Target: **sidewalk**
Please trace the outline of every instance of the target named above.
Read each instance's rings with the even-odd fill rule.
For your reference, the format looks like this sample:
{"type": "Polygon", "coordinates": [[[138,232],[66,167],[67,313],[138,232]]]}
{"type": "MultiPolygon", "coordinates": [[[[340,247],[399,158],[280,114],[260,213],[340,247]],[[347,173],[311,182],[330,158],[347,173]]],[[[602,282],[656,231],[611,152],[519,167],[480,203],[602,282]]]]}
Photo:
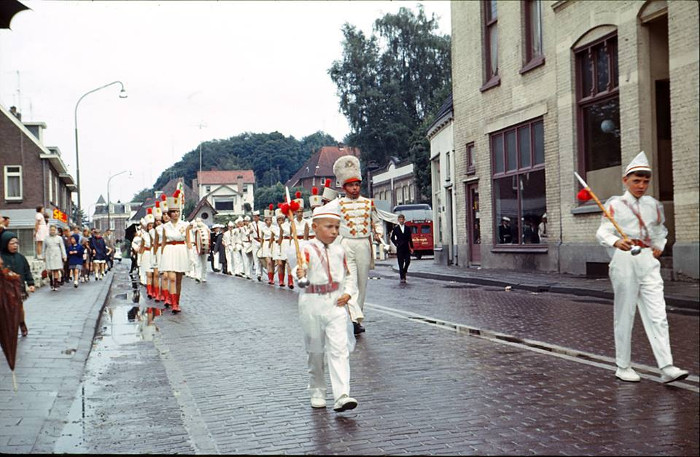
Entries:
{"type": "MultiPolygon", "coordinates": [[[[548,292],[597,297],[613,300],[614,295],[609,278],[594,279],[573,275],[552,273],[515,271],[511,270],[470,268],[446,266],[433,263],[433,259],[429,258],[421,261],[412,260],[408,272],[408,276],[448,281],[503,287],[510,286],[514,289],[521,289],[536,292],[548,292]]],[[[692,314],[700,314],[700,290],[698,282],[673,281],[665,281],[665,298],[669,311],[677,311],[692,314]]],[[[393,257],[386,260],[376,262],[377,265],[389,266],[398,274],[397,260],[393,257]]]]}
{"type": "Polygon", "coordinates": [[[0,363],[0,450],[2,454],[52,453],[56,439],[60,436],[66,421],[67,413],[75,398],[90,350],[102,308],[106,301],[114,274],[115,269],[102,280],[81,284],[76,289],[69,283],[52,292],[49,287],[42,287],[29,297],[24,306],[29,333],[27,337],[19,337],[15,369],[18,391],[14,392],[11,372],[4,358],[0,363]]]}

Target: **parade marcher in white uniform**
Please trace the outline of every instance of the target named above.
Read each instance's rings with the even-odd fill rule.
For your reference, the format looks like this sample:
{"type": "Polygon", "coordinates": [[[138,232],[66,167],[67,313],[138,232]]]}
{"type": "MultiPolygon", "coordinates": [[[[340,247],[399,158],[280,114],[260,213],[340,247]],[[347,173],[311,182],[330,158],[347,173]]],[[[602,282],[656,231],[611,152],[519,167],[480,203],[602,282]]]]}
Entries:
{"type": "Polygon", "coordinates": [[[150,255],[145,253],[151,250],[151,240],[150,240],[147,227],[148,223],[144,215],[140,220],[140,230],[142,243],[141,244],[141,248],[139,254],[139,273],[141,285],[147,287],[149,270],[149,265],[150,255]]]}
{"type": "Polygon", "coordinates": [[[274,285],[274,263],[273,259],[274,227],[272,224],[272,220],[274,216],[273,206],[271,203],[269,209],[264,210],[264,223],[261,229],[262,245],[262,251],[261,255],[267,271],[268,283],[270,285],[274,285]]]}
{"type": "Polygon", "coordinates": [[[200,217],[197,217],[193,223],[193,230],[195,234],[195,238],[192,238],[198,243],[193,243],[193,250],[195,248],[194,277],[197,282],[207,282],[207,267],[208,255],[210,247],[211,234],[210,230],[200,217]]]}
{"type": "Polygon", "coordinates": [[[234,271],[234,257],[233,253],[234,249],[234,223],[231,221],[229,221],[225,232],[222,237],[222,243],[225,249],[226,265],[226,271],[221,272],[225,274],[232,275],[234,271]]]}
{"type": "Polygon", "coordinates": [[[185,221],[180,220],[181,197],[179,190],[176,190],[172,197],[167,197],[168,208],[168,212],[171,219],[169,223],[163,225],[163,242],[161,263],[160,268],[169,275],[169,290],[172,303],[172,309],[173,313],[179,313],[181,310],[179,305],[182,282],[182,277],[185,272],[189,271],[191,262],[190,254],[191,240],[189,236],[188,225],[185,221]]]}
{"type": "Polygon", "coordinates": [[[235,221],[235,226],[233,229],[231,237],[233,245],[232,256],[234,265],[233,270],[233,274],[238,277],[243,277],[243,259],[242,254],[243,232],[243,224],[244,222],[242,217],[238,217],[235,221]]]}
{"type": "Polygon", "coordinates": [[[294,218],[292,222],[295,226],[296,232],[298,239],[307,239],[308,229],[307,224],[307,220],[303,218],[304,206],[304,200],[302,196],[301,192],[296,192],[296,198],[293,200],[300,206],[294,213],[294,218]]]}
{"type": "Polygon", "coordinates": [[[250,235],[253,246],[252,253],[252,258],[254,275],[256,276],[258,281],[262,281],[262,229],[265,224],[260,219],[260,211],[256,209],[253,213],[253,219],[250,225],[250,235]]]}
{"type": "Polygon", "coordinates": [[[605,204],[606,208],[629,239],[624,239],[607,218],[604,218],[595,236],[602,245],[614,249],[609,269],[614,292],[614,328],[617,370],[616,377],[624,381],[637,382],[641,379],[631,366],[631,344],[632,330],[637,306],[658,366],[661,370],[661,380],[666,383],[686,378],[689,373],[673,365],[660,265],[658,258],[665,248],[667,232],[662,205],[652,197],[644,195],[648,188],[652,173],[646,156],[642,151],[625,169],[623,182],[627,190],[622,196],[611,197],[605,204]],[[641,246],[641,253],[634,257],[630,251],[633,246],[641,246]]]}
{"type": "Polygon", "coordinates": [[[161,218],[161,224],[156,226],[156,241],[157,247],[156,260],[156,264],[158,267],[158,275],[160,278],[160,292],[157,297],[156,301],[162,301],[168,308],[172,303],[172,299],[170,298],[169,287],[169,276],[162,270],[160,266],[162,258],[162,251],[164,246],[163,241],[163,235],[164,225],[170,222],[170,217],[167,211],[167,204],[165,200],[163,200],[160,206],[162,211],[161,218]]]}
{"type": "Polygon", "coordinates": [[[252,231],[251,220],[249,216],[245,216],[241,227],[240,228],[241,247],[242,269],[242,276],[248,279],[252,279],[253,275],[251,270],[253,266],[253,252],[252,231]]]}
{"type": "Polygon", "coordinates": [[[341,224],[340,228],[341,242],[346,252],[350,274],[356,283],[355,293],[350,301],[349,308],[355,333],[359,334],[365,331],[362,322],[364,318],[363,312],[370,269],[374,268],[373,239],[380,240],[383,233],[383,225],[377,213],[373,200],[361,196],[360,191],[362,178],[359,159],[355,156],[347,155],[336,160],[333,167],[334,173],[347,195],[339,199],[341,214],[341,224]]]}
{"type": "MultiPolygon", "coordinates": [[[[357,406],[357,401],[350,396],[350,374],[349,355],[354,347],[354,338],[347,308],[347,304],[354,291],[354,281],[347,277],[347,265],[345,253],[341,246],[333,243],[338,235],[341,216],[337,203],[319,207],[314,210],[312,218],[316,239],[301,242],[300,250],[305,262],[304,269],[297,265],[294,270],[297,279],[308,278],[309,284],[303,288],[298,300],[300,322],[305,335],[305,345],[308,357],[309,382],[308,386],[311,396],[311,407],[323,409],[326,405],[326,384],[324,370],[324,354],[327,360],[334,401],[334,410],[338,412],[353,409],[357,406]]],[[[289,262],[294,264],[296,252],[291,248],[289,262]]]]}
{"type": "Polygon", "coordinates": [[[272,257],[276,260],[279,283],[279,287],[285,287],[284,279],[286,274],[288,281],[287,285],[290,289],[294,288],[293,280],[290,268],[288,264],[286,255],[291,245],[291,229],[290,222],[286,220],[286,217],[279,208],[276,210],[277,214],[277,223],[279,227],[279,234],[275,234],[275,250],[272,257]]]}
{"type": "Polygon", "coordinates": [[[153,293],[153,297],[157,303],[158,302],[163,300],[161,289],[161,282],[159,265],[160,261],[160,250],[159,241],[162,229],[158,227],[162,227],[162,211],[160,207],[160,200],[156,199],[154,209],[153,207],[154,225],[152,238],[153,264],[153,287],[152,285],[153,293]]]}
{"type": "Polygon", "coordinates": [[[153,265],[154,261],[153,256],[153,240],[155,233],[153,229],[154,225],[155,219],[152,213],[152,208],[148,208],[146,216],[144,218],[145,225],[142,237],[142,252],[141,269],[145,272],[147,297],[150,299],[154,298],[153,289],[153,265]]]}
{"type": "MultiPolygon", "coordinates": [[[[319,191],[317,187],[312,187],[311,196],[309,196],[309,205],[312,211],[317,207],[322,206],[323,204],[322,196],[319,195],[319,191]]],[[[315,234],[313,228],[312,222],[312,218],[307,221],[307,230],[305,235],[305,239],[309,240],[315,238],[315,234]]]]}

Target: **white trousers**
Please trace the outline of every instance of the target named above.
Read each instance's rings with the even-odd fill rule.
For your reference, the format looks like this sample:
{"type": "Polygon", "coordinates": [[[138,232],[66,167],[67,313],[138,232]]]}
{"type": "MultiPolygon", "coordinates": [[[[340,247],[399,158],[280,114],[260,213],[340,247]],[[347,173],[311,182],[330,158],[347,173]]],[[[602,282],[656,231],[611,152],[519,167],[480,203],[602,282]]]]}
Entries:
{"type": "Polygon", "coordinates": [[[257,256],[258,248],[256,245],[253,250],[252,257],[253,270],[256,276],[261,276],[262,272],[261,259],[257,256]]]}
{"type": "Polygon", "coordinates": [[[208,255],[203,255],[195,254],[194,271],[194,278],[202,281],[206,281],[207,271],[208,262],[207,261],[208,255]]]}
{"type": "Polygon", "coordinates": [[[232,269],[234,274],[239,275],[243,274],[243,266],[242,251],[240,250],[234,250],[232,255],[233,259],[233,267],[232,269]]]}
{"type": "Polygon", "coordinates": [[[242,264],[242,274],[247,277],[252,277],[251,269],[252,267],[252,256],[250,253],[246,253],[242,251],[241,250],[242,264]]]}
{"type": "Polygon", "coordinates": [[[349,395],[350,366],[349,361],[349,330],[348,315],[345,307],[339,307],[334,304],[340,294],[322,295],[301,294],[299,302],[299,312],[300,320],[305,336],[305,343],[308,354],[309,389],[312,393],[316,390],[321,391],[325,396],[326,386],[324,364],[324,355],[327,361],[334,401],[344,394],[349,395]]]}
{"type": "Polygon", "coordinates": [[[670,346],[669,329],[663,291],[663,281],[660,274],[660,262],[654,258],[651,249],[643,249],[639,255],[634,256],[617,248],[609,267],[610,276],[614,291],[614,329],[616,352],[616,362],[619,367],[626,368],[631,365],[631,345],[632,331],[637,307],[639,307],[640,316],[659,368],[673,364],[670,346]]]}
{"type": "Polygon", "coordinates": [[[233,273],[234,266],[233,265],[233,254],[231,249],[227,248],[225,250],[226,263],[227,267],[227,271],[223,272],[224,273],[233,273]]]}
{"type": "Polygon", "coordinates": [[[355,291],[352,295],[348,305],[352,321],[360,323],[364,318],[363,310],[365,301],[367,284],[371,261],[372,261],[371,246],[367,238],[359,239],[343,238],[341,244],[346,252],[347,261],[349,272],[349,276],[348,280],[354,281],[356,285],[355,291]]]}

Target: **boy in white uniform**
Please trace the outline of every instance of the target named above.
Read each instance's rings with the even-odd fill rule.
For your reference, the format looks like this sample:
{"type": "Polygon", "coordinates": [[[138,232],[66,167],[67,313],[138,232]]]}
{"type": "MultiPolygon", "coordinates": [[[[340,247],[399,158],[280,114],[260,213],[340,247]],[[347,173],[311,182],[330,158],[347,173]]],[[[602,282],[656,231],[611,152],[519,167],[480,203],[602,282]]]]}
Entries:
{"type": "MultiPolygon", "coordinates": [[[[349,383],[350,377],[349,354],[354,345],[354,340],[347,305],[353,292],[354,282],[346,277],[348,272],[345,253],[342,247],[333,243],[339,234],[340,218],[340,211],[337,203],[316,208],[313,213],[312,222],[317,238],[300,243],[301,254],[305,261],[305,266],[294,268],[297,279],[308,278],[309,285],[298,284],[303,288],[298,300],[300,322],[304,332],[310,378],[308,387],[311,392],[311,407],[323,409],[326,405],[326,386],[324,374],[324,352],[327,358],[334,400],[334,410],[338,412],[353,409],[357,406],[357,401],[349,395],[349,383]]],[[[296,262],[296,251],[289,249],[289,263],[296,262]]]]}
{"type": "Polygon", "coordinates": [[[622,180],[627,190],[622,196],[611,197],[606,203],[606,209],[629,238],[624,240],[609,220],[604,217],[596,235],[599,242],[609,248],[615,248],[609,267],[610,277],[614,291],[614,328],[617,368],[616,377],[624,381],[637,382],[641,379],[631,366],[631,336],[637,305],[658,366],[661,370],[661,380],[666,383],[686,378],[689,373],[674,366],[671,351],[662,280],[660,273],[660,263],[657,259],[662,253],[666,244],[667,230],[664,225],[664,215],[662,205],[651,196],[645,196],[651,177],[651,169],[644,153],[640,152],[627,167],[622,180]],[[630,252],[633,246],[641,247],[641,254],[634,256],[630,252]]]}

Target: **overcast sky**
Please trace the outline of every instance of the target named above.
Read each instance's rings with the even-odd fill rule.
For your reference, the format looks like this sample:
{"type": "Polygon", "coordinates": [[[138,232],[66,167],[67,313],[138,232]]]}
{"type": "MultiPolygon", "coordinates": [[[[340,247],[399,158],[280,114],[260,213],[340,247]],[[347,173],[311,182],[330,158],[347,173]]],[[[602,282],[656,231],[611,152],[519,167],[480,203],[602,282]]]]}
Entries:
{"type": "MultiPolygon", "coordinates": [[[[110,189],[111,201],[127,201],[141,188],[150,187],[162,171],[204,140],[228,138],[244,132],[280,132],[298,139],[322,129],[340,140],[350,131],[346,120],[339,112],[335,86],[326,72],[334,60],[341,58],[342,23],[349,22],[369,34],[376,18],[405,6],[414,9],[419,2],[339,1],[298,2],[186,1],[70,2],[20,0],[32,9],[15,15],[10,30],[0,30],[0,102],[4,107],[18,106],[25,121],[46,122],[45,145],[59,147],[70,173],[75,177],[74,109],[79,98],[86,92],[116,80],[123,81],[129,98],[120,100],[118,84],[88,95],[79,105],[78,116],[82,207],[91,214],[99,194],[106,196],[108,177],[127,169],[133,172],[112,178],[110,189]]],[[[434,12],[439,18],[441,33],[450,34],[450,8],[448,0],[422,2],[428,15],[434,12]]]]}

